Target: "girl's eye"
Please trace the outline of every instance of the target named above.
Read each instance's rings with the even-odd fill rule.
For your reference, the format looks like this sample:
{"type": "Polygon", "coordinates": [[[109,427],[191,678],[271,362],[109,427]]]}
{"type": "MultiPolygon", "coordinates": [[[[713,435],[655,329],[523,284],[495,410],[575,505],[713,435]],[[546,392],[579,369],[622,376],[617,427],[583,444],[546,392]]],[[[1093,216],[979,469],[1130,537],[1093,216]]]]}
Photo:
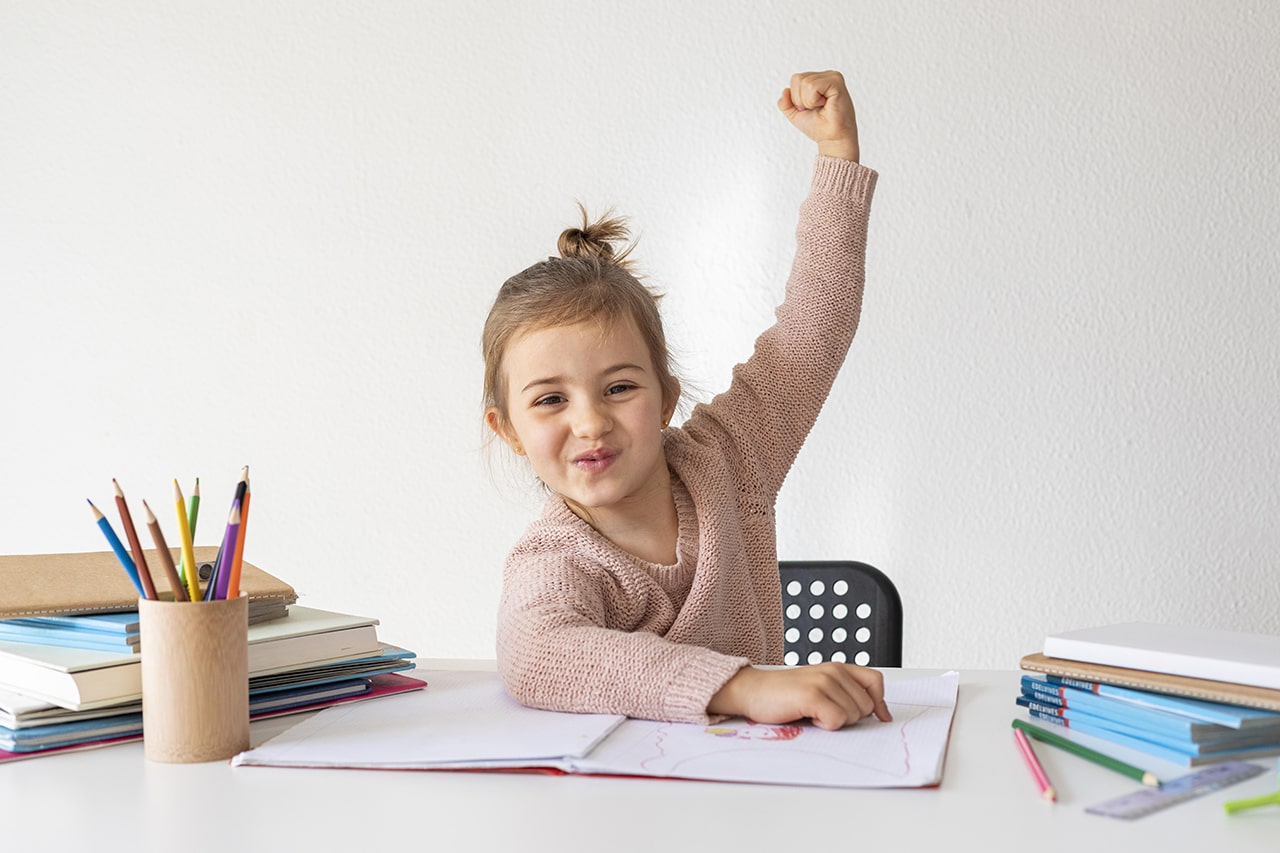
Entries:
{"type": "Polygon", "coordinates": [[[608,395],[612,395],[627,392],[625,391],[633,390],[636,386],[629,383],[618,383],[609,387],[606,393],[608,395]]]}
{"type": "Polygon", "coordinates": [[[534,401],[534,406],[546,406],[557,405],[564,402],[564,398],[557,394],[550,394],[539,398],[534,401]]]}

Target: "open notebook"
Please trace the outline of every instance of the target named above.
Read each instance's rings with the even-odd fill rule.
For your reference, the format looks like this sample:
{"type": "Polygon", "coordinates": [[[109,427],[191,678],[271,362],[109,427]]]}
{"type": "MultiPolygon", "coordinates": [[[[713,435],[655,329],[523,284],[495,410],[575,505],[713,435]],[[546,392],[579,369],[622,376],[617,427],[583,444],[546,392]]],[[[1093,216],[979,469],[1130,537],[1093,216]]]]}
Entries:
{"type": "Polygon", "coordinates": [[[958,674],[886,681],[886,696],[894,721],[885,724],[871,718],[833,733],[808,725],[761,726],[738,718],[715,725],[652,722],[615,716],[554,713],[526,708],[507,697],[495,672],[431,671],[429,689],[367,705],[328,709],[233,759],[233,765],[397,769],[540,769],[548,772],[663,777],[721,781],[841,787],[926,787],[940,783],[957,694],[958,674]]]}

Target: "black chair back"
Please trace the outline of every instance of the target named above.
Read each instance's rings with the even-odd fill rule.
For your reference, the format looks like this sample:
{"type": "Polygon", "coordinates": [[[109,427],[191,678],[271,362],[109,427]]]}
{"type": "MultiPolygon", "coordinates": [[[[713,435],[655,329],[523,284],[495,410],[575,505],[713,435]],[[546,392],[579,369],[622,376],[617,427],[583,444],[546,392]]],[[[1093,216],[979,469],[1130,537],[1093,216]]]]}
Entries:
{"type": "Polygon", "coordinates": [[[784,659],[787,665],[800,665],[832,660],[877,667],[900,667],[902,663],[902,603],[896,587],[884,573],[869,564],[853,561],[780,561],[784,622],[784,659]]]}

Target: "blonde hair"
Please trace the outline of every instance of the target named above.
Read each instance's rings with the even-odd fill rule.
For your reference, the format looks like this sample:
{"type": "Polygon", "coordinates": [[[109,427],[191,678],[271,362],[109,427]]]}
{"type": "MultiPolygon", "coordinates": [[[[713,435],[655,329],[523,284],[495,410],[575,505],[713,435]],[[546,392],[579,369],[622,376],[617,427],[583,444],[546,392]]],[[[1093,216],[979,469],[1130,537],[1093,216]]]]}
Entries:
{"type": "Polygon", "coordinates": [[[527,331],[598,321],[604,331],[632,322],[645,344],[662,389],[664,406],[670,411],[677,406],[681,384],[675,376],[658,307],[661,296],[639,280],[628,257],[634,245],[626,245],[630,233],[624,219],[607,213],[592,223],[581,204],[582,226],[564,229],[556,243],[560,255],[535,264],[506,280],[495,298],[482,332],[482,349],[485,365],[483,393],[485,410],[494,409],[504,424],[508,419],[504,358],[511,342],[527,331]]]}

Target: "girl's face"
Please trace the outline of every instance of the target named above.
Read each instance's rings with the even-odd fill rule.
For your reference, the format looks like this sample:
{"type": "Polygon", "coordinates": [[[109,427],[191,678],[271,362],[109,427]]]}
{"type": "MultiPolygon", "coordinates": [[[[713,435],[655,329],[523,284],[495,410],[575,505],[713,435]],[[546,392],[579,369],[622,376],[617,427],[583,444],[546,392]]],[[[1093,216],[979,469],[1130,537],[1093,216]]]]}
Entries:
{"type": "Polygon", "coordinates": [[[574,512],[592,524],[606,515],[617,517],[644,511],[652,499],[670,501],[670,483],[660,433],[672,411],[663,402],[662,388],[645,344],[630,320],[608,327],[592,322],[530,330],[514,339],[504,357],[508,417],[505,423],[495,408],[485,413],[488,424],[518,454],[526,456],[541,481],[564,498],[574,512]]]}

